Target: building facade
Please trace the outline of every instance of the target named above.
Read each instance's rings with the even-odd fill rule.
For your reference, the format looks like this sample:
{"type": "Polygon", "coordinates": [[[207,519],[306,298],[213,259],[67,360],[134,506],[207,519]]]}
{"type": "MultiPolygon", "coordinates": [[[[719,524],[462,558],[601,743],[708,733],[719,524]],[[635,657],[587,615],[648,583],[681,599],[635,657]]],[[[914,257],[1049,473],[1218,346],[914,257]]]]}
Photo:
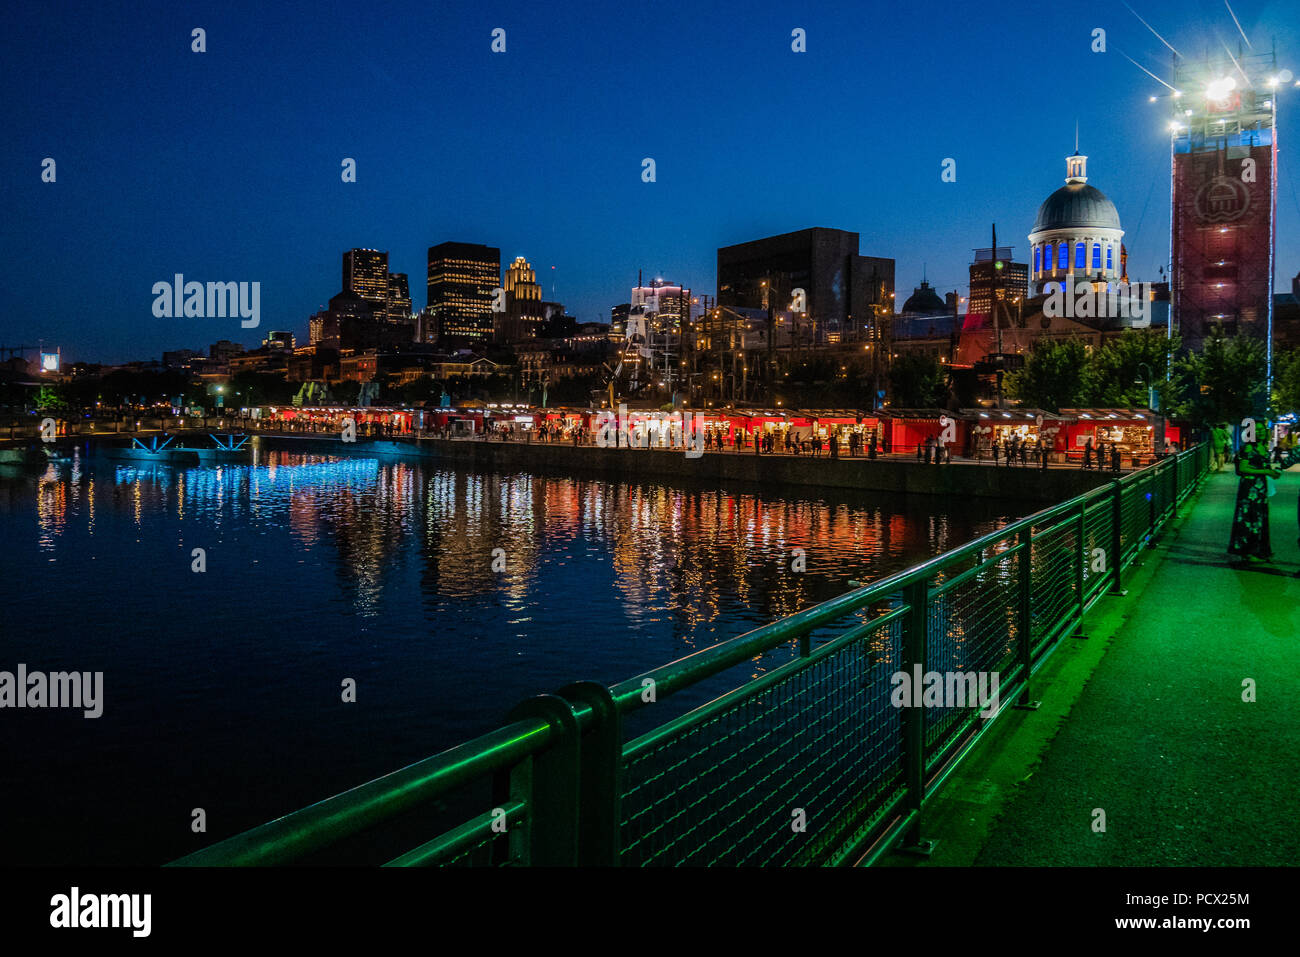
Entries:
{"type": "Polygon", "coordinates": [[[814,342],[825,343],[871,339],[874,325],[893,319],[894,260],[859,255],[859,233],[816,227],[717,249],[717,303],[722,306],[790,312],[807,321],[814,342]]]}
{"type": "Polygon", "coordinates": [[[411,323],[412,311],[412,305],[409,289],[408,275],[404,273],[389,273],[387,277],[387,291],[385,317],[388,322],[395,323],[411,323]]]}
{"type": "Polygon", "coordinates": [[[992,248],[976,249],[969,270],[970,292],[967,315],[991,316],[995,299],[1002,309],[1001,315],[1005,318],[1009,313],[1013,318],[1028,297],[1029,281],[1029,264],[1014,261],[1012,247],[999,247],[996,252],[992,248]]]}
{"type": "Polygon", "coordinates": [[[362,298],[378,304],[387,304],[389,292],[388,252],[370,249],[351,249],[343,254],[342,291],[351,292],[362,298]]]}
{"type": "Polygon", "coordinates": [[[495,314],[495,334],[498,342],[513,342],[536,338],[547,317],[540,284],[536,280],[535,270],[521,255],[506,269],[502,282],[504,297],[504,311],[495,314]]]}
{"type": "Polygon", "coordinates": [[[500,252],[498,248],[484,245],[455,242],[447,242],[428,248],[427,305],[430,315],[425,327],[426,341],[444,343],[469,343],[490,341],[495,335],[494,303],[497,299],[496,291],[500,286],[500,252]]]}

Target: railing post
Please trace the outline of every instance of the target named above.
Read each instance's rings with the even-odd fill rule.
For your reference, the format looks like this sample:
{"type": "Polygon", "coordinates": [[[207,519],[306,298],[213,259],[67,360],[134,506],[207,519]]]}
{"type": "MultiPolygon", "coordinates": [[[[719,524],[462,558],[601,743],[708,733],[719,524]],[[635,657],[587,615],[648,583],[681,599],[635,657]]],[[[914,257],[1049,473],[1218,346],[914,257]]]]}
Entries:
{"type": "MultiPolygon", "coordinates": [[[[901,709],[904,772],[906,787],[906,807],[911,817],[902,848],[906,853],[928,856],[933,852],[934,842],[921,839],[920,833],[920,814],[925,796],[925,709],[913,699],[912,706],[901,709]]],[[[903,668],[909,676],[926,671],[928,596],[928,580],[920,577],[904,587],[903,596],[908,606],[902,637],[903,668]]],[[[920,689],[913,689],[914,699],[920,689]]]]}
{"type": "Polygon", "coordinates": [[[1141,476],[1141,481],[1146,489],[1145,493],[1148,504],[1148,527],[1145,543],[1148,548],[1156,534],[1156,505],[1153,476],[1141,476]]]}
{"type": "Polygon", "coordinates": [[[1030,678],[1033,660],[1032,609],[1032,528],[1026,527],[1019,532],[1018,577],[1018,633],[1022,671],[1023,689],[1015,707],[1024,710],[1037,710],[1041,703],[1030,698],[1030,678]]]}
{"type": "Polygon", "coordinates": [[[580,739],[580,796],[578,865],[583,866],[619,866],[621,858],[622,732],[621,714],[608,688],[596,682],[584,681],[563,687],[557,694],[570,702],[590,706],[593,717],[580,739]]]}
{"type": "Polygon", "coordinates": [[[556,737],[546,750],[521,763],[506,774],[500,775],[494,784],[494,800],[499,804],[508,797],[524,802],[527,808],[525,826],[510,835],[510,857],[531,866],[575,866],[578,862],[580,779],[580,746],[577,721],[568,703],[556,695],[540,695],[523,702],[511,711],[506,720],[513,722],[527,718],[540,717],[551,725],[556,737]]]}
{"type": "Polygon", "coordinates": [[[1118,479],[1111,482],[1112,504],[1111,554],[1110,559],[1112,580],[1110,594],[1122,597],[1128,593],[1122,586],[1123,553],[1123,516],[1122,505],[1123,487],[1118,479]]]}
{"type": "Polygon", "coordinates": [[[1086,541],[1086,501],[1081,501],[1079,505],[1078,523],[1076,532],[1078,545],[1075,566],[1077,596],[1078,594],[1078,619],[1076,628],[1072,637],[1079,639],[1087,639],[1083,624],[1086,605],[1085,577],[1084,572],[1087,560],[1086,541]]]}

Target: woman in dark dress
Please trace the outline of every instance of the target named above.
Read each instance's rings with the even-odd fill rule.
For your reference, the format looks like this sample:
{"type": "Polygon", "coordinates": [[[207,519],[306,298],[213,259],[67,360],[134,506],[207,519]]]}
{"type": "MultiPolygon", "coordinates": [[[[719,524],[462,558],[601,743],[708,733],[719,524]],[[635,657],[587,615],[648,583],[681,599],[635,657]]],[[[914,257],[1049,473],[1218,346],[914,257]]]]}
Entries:
{"type": "Polygon", "coordinates": [[[1267,441],[1258,440],[1243,444],[1236,457],[1236,472],[1240,479],[1228,550],[1230,555],[1242,560],[1255,559],[1267,561],[1273,557],[1269,538],[1269,519],[1267,479],[1280,477],[1280,470],[1269,467],[1267,441]]]}

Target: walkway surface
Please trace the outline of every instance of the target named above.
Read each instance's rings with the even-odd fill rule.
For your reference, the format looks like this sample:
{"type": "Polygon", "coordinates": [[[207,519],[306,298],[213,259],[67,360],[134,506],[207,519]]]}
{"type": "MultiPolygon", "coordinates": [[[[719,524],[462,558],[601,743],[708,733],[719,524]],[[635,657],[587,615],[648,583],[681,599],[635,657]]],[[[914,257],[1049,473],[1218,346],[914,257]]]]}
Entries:
{"type": "Polygon", "coordinates": [[[1026,865],[1294,865],[1300,863],[1300,828],[1296,820],[1300,774],[1300,563],[1296,511],[1300,468],[1284,476],[1271,503],[1272,544],[1276,557],[1271,566],[1231,567],[1226,551],[1237,481],[1228,468],[1209,477],[1194,504],[1134,572],[1128,598],[1104,598],[1087,617],[1089,639],[1060,648],[1033,689],[1044,708],[1024,713],[943,789],[927,837],[939,839],[933,864],[1026,865]],[[1243,701],[1245,679],[1255,682],[1255,702],[1243,701]],[[1103,810],[1105,831],[1093,829],[1103,810]]]}

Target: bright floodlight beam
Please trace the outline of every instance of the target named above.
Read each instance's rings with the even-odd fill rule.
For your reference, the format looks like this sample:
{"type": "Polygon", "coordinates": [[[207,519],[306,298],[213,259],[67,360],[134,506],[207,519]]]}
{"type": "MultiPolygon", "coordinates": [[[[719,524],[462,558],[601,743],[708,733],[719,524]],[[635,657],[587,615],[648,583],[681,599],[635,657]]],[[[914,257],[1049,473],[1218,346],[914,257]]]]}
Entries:
{"type": "Polygon", "coordinates": [[[1246,35],[1239,21],[1227,0],[1223,0],[1227,9],[1244,41],[1249,49],[1253,50],[1253,46],[1246,35]]]}
{"type": "Polygon", "coordinates": [[[1181,58],[1182,54],[1178,51],[1161,35],[1156,31],[1139,15],[1133,9],[1128,3],[1121,0],[1126,8],[1151,32],[1167,47],[1177,56],[1181,58]]]}
{"type": "Polygon", "coordinates": [[[1116,49],[1119,53],[1132,64],[1175,94],[1177,96],[1179,92],[1171,85],[1149,70],[1144,67],[1117,47],[1116,49]]]}
{"type": "Polygon", "coordinates": [[[1245,81],[1247,86],[1253,89],[1254,85],[1246,73],[1225,43],[1223,45],[1225,51],[1232,62],[1245,81]]]}

